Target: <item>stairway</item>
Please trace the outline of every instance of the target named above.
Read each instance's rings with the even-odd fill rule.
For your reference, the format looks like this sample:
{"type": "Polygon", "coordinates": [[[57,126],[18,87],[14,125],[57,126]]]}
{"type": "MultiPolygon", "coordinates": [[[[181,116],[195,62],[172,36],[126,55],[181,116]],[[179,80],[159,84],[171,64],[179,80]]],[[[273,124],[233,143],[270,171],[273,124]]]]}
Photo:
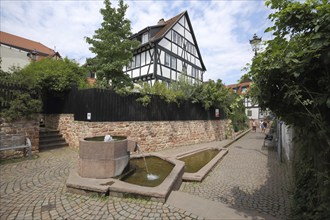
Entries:
{"type": "Polygon", "coordinates": [[[59,132],[60,131],[43,128],[41,126],[39,133],[39,151],[50,149],[61,148],[59,147],[64,147],[68,146],[68,145],[65,140],[59,132]]]}

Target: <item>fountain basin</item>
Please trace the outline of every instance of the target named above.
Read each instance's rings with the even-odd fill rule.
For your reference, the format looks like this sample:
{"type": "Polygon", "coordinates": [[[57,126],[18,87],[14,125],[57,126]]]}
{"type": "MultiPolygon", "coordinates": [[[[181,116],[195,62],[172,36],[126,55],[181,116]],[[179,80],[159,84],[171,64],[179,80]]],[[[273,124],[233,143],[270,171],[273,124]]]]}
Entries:
{"type": "Polygon", "coordinates": [[[161,184],[167,177],[173,169],[174,164],[170,162],[159,157],[153,156],[145,156],[144,158],[132,156],[130,160],[130,167],[136,170],[129,175],[124,175],[120,178],[122,181],[136,185],[150,187],[155,187],[161,184]],[[146,164],[148,165],[148,169],[146,168],[146,164]]]}
{"type": "MultiPolygon", "coordinates": [[[[203,180],[206,176],[221,159],[228,153],[228,149],[226,148],[212,147],[208,148],[205,148],[187,152],[180,154],[176,156],[177,159],[185,162],[186,167],[186,171],[187,169],[194,170],[193,172],[189,172],[185,171],[182,177],[184,181],[197,181],[199,182],[203,180]],[[202,153],[206,151],[217,151],[216,155],[211,156],[214,157],[208,161],[205,161],[205,162],[201,168],[196,171],[194,168],[190,169],[190,164],[188,163],[195,163],[196,157],[194,156],[198,156],[201,152],[202,153]],[[190,156],[193,159],[189,159],[190,156]]],[[[203,159],[207,160],[211,157],[207,155],[205,159],[201,157],[197,159],[203,159]]]]}
{"type": "MultiPolygon", "coordinates": [[[[152,187],[143,186],[130,183],[124,181],[119,179],[113,178],[102,179],[90,178],[86,178],[82,177],[78,174],[77,170],[71,170],[70,174],[67,180],[67,190],[70,192],[81,194],[97,193],[101,195],[107,195],[117,197],[135,197],[147,199],[160,202],[165,202],[169,195],[172,190],[178,190],[180,187],[182,182],[182,178],[184,171],[184,162],[178,160],[174,158],[162,156],[163,155],[152,153],[154,154],[145,154],[145,157],[157,157],[170,163],[173,164],[173,168],[160,184],[156,186],[152,187]]],[[[140,156],[135,156],[131,159],[138,158],[140,156]]]]}
{"type": "Polygon", "coordinates": [[[134,150],[133,147],[137,144],[133,141],[127,140],[126,137],[114,137],[114,140],[108,142],[104,142],[104,136],[98,136],[100,137],[86,138],[79,141],[79,170],[78,172],[81,177],[91,178],[104,179],[120,175],[128,164],[130,155],[129,151],[134,150]]]}

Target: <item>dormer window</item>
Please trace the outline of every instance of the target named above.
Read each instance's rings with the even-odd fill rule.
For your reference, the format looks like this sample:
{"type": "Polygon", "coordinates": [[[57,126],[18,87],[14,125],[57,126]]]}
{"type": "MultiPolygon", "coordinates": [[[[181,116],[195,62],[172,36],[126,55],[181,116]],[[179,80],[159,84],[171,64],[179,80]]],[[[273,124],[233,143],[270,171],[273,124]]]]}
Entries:
{"type": "Polygon", "coordinates": [[[149,36],[148,32],[147,32],[143,34],[142,37],[142,44],[144,44],[148,42],[149,40],[149,36]]]}
{"type": "Polygon", "coordinates": [[[36,50],[32,50],[34,51],[27,53],[27,56],[31,58],[30,59],[33,61],[36,61],[37,59],[38,52],[36,50]]]}

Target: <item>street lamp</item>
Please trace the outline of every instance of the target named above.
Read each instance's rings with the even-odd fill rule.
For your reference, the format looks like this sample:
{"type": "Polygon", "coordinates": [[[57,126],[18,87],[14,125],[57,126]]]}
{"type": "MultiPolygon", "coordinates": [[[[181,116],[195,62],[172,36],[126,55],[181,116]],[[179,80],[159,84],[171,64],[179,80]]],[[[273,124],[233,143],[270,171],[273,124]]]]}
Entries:
{"type": "Polygon", "coordinates": [[[257,36],[255,33],[252,39],[253,40],[249,40],[252,47],[252,49],[255,53],[255,57],[257,55],[257,51],[260,50],[260,44],[262,40],[262,38],[257,36]]]}

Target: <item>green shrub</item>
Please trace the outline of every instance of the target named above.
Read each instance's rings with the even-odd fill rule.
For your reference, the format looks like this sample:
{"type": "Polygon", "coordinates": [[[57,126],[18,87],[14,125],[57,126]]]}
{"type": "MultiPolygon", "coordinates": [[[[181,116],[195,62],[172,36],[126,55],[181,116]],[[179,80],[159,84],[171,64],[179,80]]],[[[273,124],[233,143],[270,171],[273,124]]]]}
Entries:
{"type": "Polygon", "coordinates": [[[9,108],[5,109],[1,112],[1,117],[5,118],[8,121],[18,120],[24,118],[30,118],[37,113],[41,112],[42,108],[42,103],[40,100],[32,98],[31,95],[25,92],[16,92],[15,94],[15,98],[9,102],[9,108]]]}

